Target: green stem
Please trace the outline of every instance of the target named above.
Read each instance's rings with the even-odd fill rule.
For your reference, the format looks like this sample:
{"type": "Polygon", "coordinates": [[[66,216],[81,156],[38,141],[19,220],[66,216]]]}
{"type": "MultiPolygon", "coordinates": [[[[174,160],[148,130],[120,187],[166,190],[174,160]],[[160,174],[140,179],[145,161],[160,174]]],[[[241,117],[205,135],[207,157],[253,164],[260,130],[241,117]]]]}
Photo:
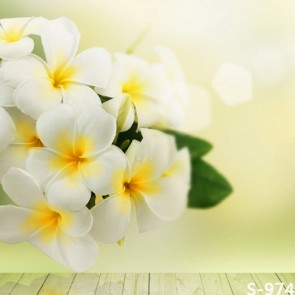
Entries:
{"type": "Polygon", "coordinates": [[[128,54],[133,54],[134,52],[146,37],[151,29],[153,24],[153,22],[150,22],[137,37],[131,44],[127,49],[126,52],[128,54]]]}

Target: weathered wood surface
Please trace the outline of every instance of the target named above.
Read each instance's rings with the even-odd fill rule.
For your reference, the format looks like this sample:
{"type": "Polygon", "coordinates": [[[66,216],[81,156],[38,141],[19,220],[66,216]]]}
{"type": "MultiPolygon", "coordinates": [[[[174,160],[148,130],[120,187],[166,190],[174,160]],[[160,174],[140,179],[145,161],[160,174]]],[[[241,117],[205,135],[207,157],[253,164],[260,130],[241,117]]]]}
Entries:
{"type": "Polygon", "coordinates": [[[295,274],[285,273],[249,273],[237,274],[233,273],[225,274],[173,273],[153,273],[149,274],[145,273],[134,274],[130,273],[123,274],[119,273],[61,274],[23,273],[0,273],[0,295],[244,295],[257,293],[257,295],[266,293],[265,288],[266,284],[272,284],[273,288],[273,294],[279,295],[294,294],[290,287],[290,284],[295,286],[295,274]],[[251,291],[247,286],[251,282],[251,291]]]}

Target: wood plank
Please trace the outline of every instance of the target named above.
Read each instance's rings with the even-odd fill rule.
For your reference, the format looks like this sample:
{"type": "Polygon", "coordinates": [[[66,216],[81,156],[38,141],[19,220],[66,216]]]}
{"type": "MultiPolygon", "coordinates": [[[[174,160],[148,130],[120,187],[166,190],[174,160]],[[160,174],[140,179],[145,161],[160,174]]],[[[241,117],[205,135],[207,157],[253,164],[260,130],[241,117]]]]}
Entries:
{"type": "Polygon", "coordinates": [[[259,294],[257,286],[251,274],[237,274],[229,273],[231,274],[226,274],[226,276],[230,285],[232,292],[235,295],[244,295],[248,293],[249,291],[248,287],[247,287],[249,283],[254,283],[252,287],[256,292],[258,294],[259,294]]]}
{"type": "Polygon", "coordinates": [[[282,282],[285,286],[282,292],[285,292],[285,287],[291,283],[295,286],[295,273],[281,273],[277,274],[273,273],[235,274],[174,274],[170,273],[148,274],[65,274],[22,274],[18,273],[14,274],[9,274],[2,273],[0,276],[0,295],[60,295],[128,295],[245,295],[250,291],[247,286],[250,282],[255,284],[251,285],[258,295],[260,290],[265,289],[265,283],[272,283],[274,287],[273,294],[278,293],[280,286],[274,284],[282,282]]]}
{"type": "Polygon", "coordinates": [[[101,274],[90,274],[92,273],[86,274],[80,273],[76,275],[72,284],[69,292],[68,295],[91,295],[95,294],[96,289],[99,281],[100,275],[101,274]]]}
{"type": "Polygon", "coordinates": [[[295,286],[295,273],[281,273],[276,275],[278,275],[278,276],[281,280],[285,284],[293,283],[295,286]]]}
{"type": "MultiPolygon", "coordinates": [[[[295,291],[295,273],[278,273],[277,275],[280,280],[281,281],[283,282],[286,288],[288,288],[289,284],[292,284],[293,287],[292,287],[292,291],[295,291]]],[[[289,293],[287,292],[287,294],[291,294],[289,293]]],[[[290,291],[291,291],[291,290],[287,290],[290,291]]]]}
{"type": "Polygon", "coordinates": [[[38,294],[39,295],[49,295],[47,294],[54,295],[67,295],[72,284],[75,276],[75,274],[49,274],[38,294]]]}
{"type": "Polygon", "coordinates": [[[177,295],[176,290],[176,277],[174,273],[173,274],[169,273],[164,274],[164,273],[159,274],[153,273],[154,274],[150,274],[150,294],[148,295],[177,295]]]}
{"type": "Polygon", "coordinates": [[[277,275],[279,279],[283,282],[285,286],[288,285],[289,282],[288,281],[287,279],[286,281],[285,274],[287,278],[289,274],[290,275],[291,274],[285,273],[278,273],[275,275],[277,275]]]}
{"type": "Polygon", "coordinates": [[[276,274],[272,273],[254,273],[256,274],[252,274],[252,276],[259,290],[260,289],[265,290],[265,288],[267,283],[271,283],[272,285],[273,290],[273,294],[279,294],[283,294],[285,290],[285,287],[282,288],[279,284],[284,284],[279,278],[276,274]]]}
{"type": "Polygon", "coordinates": [[[100,276],[98,285],[95,294],[98,295],[121,295],[123,291],[123,287],[125,274],[101,274],[100,276]]]}
{"type": "Polygon", "coordinates": [[[177,273],[179,274],[175,274],[176,284],[176,294],[179,295],[205,295],[201,278],[199,274],[193,273],[195,274],[189,273],[182,273],[184,274],[177,273]]]}
{"type": "Polygon", "coordinates": [[[201,277],[204,289],[206,294],[215,295],[231,295],[233,294],[230,286],[226,276],[225,274],[217,274],[211,273],[213,274],[201,274],[201,277]]]}
{"type": "Polygon", "coordinates": [[[39,274],[25,273],[18,282],[17,284],[10,294],[11,295],[34,295],[38,294],[38,293],[45,281],[48,275],[49,274],[39,274]]]}
{"type": "Polygon", "coordinates": [[[149,274],[145,273],[135,274],[126,273],[124,280],[124,284],[123,291],[122,295],[149,295],[149,274]]]}
{"type": "Polygon", "coordinates": [[[0,295],[6,295],[10,293],[15,287],[23,275],[22,273],[4,273],[0,274],[0,295]]]}

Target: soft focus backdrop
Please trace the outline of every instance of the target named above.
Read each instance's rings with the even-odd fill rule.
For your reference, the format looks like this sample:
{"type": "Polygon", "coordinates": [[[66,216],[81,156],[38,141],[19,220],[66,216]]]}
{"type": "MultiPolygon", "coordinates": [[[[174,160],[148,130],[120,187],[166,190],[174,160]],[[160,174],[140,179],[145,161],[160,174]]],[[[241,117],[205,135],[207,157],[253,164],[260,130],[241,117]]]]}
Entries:
{"type": "MultiPolygon", "coordinates": [[[[205,210],[187,210],[182,218],[151,233],[138,234],[136,226],[132,226],[122,247],[115,245],[100,245],[101,254],[92,272],[158,272],[208,272],[273,271],[295,272],[295,156],[295,2],[291,0],[148,0],[12,0],[0,2],[0,17],[37,16],[41,15],[50,18],[67,16],[76,23],[81,33],[80,50],[96,46],[104,47],[112,52],[125,51],[148,26],[150,30],[133,54],[153,60],[153,46],[158,45],[167,46],[175,52],[183,66],[191,94],[192,106],[185,129],[212,142],[215,148],[207,157],[208,161],[218,168],[231,182],[235,192],[216,208],[205,210]]],[[[28,244],[8,245],[0,243],[0,271],[61,272],[68,270],[49,259],[28,244]]]]}

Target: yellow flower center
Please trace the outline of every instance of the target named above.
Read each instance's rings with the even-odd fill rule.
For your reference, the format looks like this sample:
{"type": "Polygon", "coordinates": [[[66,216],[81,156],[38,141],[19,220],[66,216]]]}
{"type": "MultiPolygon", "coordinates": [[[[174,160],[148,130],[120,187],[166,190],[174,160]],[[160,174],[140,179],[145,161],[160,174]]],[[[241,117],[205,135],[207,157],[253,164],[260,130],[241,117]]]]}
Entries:
{"type": "Polygon", "coordinates": [[[28,146],[32,148],[35,147],[44,147],[44,146],[40,139],[36,136],[34,136],[28,145],[30,145],[28,146]]]}
{"type": "Polygon", "coordinates": [[[62,67],[57,68],[51,75],[50,78],[52,82],[53,87],[56,88],[66,88],[67,84],[71,81],[76,72],[76,69],[72,66],[70,66],[66,68],[62,67]]]}
{"type": "Polygon", "coordinates": [[[87,160],[88,159],[84,158],[81,154],[77,154],[73,153],[74,154],[70,155],[68,162],[72,164],[73,166],[72,165],[73,170],[77,170],[80,164],[81,164],[87,160]]]}
{"type": "Polygon", "coordinates": [[[79,136],[76,140],[74,145],[74,149],[72,149],[72,148],[67,151],[66,155],[68,158],[68,163],[74,164],[72,165],[73,169],[78,169],[79,165],[86,162],[88,158],[87,155],[93,151],[93,146],[92,141],[89,137],[79,136]]]}
{"type": "Polygon", "coordinates": [[[37,230],[40,230],[40,237],[44,243],[52,241],[57,234],[61,224],[62,223],[69,225],[71,219],[69,214],[49,208],[46,202],[41,201],[34,205],[33,210],[31,214],[23,224],[23,228],[24,232],[29,232],[37,230]]]}
{"type": "Polygon", "coordinates": [[[94,152],[94,148],[93,139],[88,136],[78,135],[73,143],[71,134],[70,136],[67,132],[61,132],[56,138],[55,146],[55,150],[58,151],[59,155],[52,158],[49,162],[49,167],[55,170],[60,170],[66,166],[70,166],[68,168],[68,173],[74,173],[78,171],[80,165],[88,161],[90,155],[94,152]]]}
{"type": "Polygon", "coordinates": [[[122,93],[130,95],[131,98],[133,102],[140,100],[141,94],[142,94],[143,86],[142,82],[136,77],[135,76],[131,78],[128,81],[122,85],[122,93]]]}
{"type": "Polygon", "coordinates": [[[133,175],[130,180],[125,180],[123,186],[125,195],[129,195],[134,198],[137,194],[137,192],[144,192],[148,194],[154,193],[158,191],[159,189],[158,185],[153,181],[151,180],[153,179],[154,167],[152,161],[144,161],[133,174],[133,175]]]}
{"type": "Polygon", "coordinates": [[[2,36],[1,39],[7,42],[12,43],[20,40],[23,36],[20,30],[14,29],[10,29],[10,30],[5,32],[2,36]]]}

